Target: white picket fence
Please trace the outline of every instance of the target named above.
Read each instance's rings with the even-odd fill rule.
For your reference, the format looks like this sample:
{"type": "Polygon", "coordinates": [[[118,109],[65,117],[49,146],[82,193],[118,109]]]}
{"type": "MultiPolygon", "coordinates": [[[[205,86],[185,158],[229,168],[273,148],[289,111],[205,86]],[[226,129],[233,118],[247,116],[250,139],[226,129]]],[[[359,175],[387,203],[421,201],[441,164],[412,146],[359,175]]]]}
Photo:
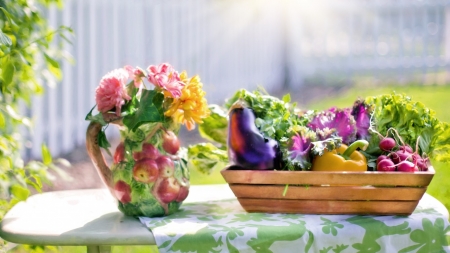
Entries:
{"type": "Polygon", "coordinates": [[[73,148],[84,144],[87,123],[84,119],[86,115],[95,104],[94,92],[102,76],[110,70],[128,65],[140,66],[145,68],[149,65],[169,62],[178,70],[187,70],[189,75],[200,74],[207,96],[208,102],[221,104],[239,88],[255,89],[260,84],[270,91],[284,82],[283,29],[283,21],[280,8],[276,1],[264,0],[234,0],[220,1],[198,0],[187,1],[137,0],[69,0],[64,3],[64,10],[52,9],[48,14],[49,22],[55,28],[62,24],[73,28],[75,34],[73,45],[67,44],[66,48],[76,61],[75,66],[62,61],[63,79],[55,88],[47,88],[45,95],[34,99],[30,112],[35,126],[32,134],[27,137],[32,145],[24,152],[27,157],[39,158],[41,154],[41,143],[46,143],[54,156],[70,152],[73,148]]]}
{"type": "Polygon", "coordinates": [[[75,33],[72,45],[67,44],[66,49],[75,58],[75,66],[62,61],[64,79],[54,88],[47,88],[45,96],[34,98],[30,112],[35,126],[32,134],[26,135],[31,144],[24,152],[26,157],[40,158],[40,143],[46,143],[55,157],[69,152],[74,148],[84,144],[87,123],[84,118],[94,104],[94,91],[101,77],[110,70],[129,64],[143,67],[168,61],[177,69],[200,75],[210,103],[222,103],[239,88],[253,89],[260,85],[271,91],[286,85],[294,89],[300,89],[306,85],[320,82],[332,84],[336,80],[351,82],[353,78],[363,75],[373,76],[386,74],[403,77],[415,71],[424,75],[447,69],[450,58],[450,22],[449,1],[431,0],[376,0],[348,0],[344,1],[324,0],[310,1],[304,0],[121,0],[66,0],[63,10],[52,9],[47,15],[53,27],[64,25],[72,27],[75,33]]]}

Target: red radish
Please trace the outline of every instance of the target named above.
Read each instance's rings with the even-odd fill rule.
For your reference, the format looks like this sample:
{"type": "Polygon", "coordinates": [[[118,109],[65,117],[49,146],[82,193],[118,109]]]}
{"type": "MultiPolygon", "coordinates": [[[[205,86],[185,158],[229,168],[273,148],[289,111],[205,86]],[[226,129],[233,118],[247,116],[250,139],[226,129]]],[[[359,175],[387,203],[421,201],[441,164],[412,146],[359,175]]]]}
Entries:
{"type": "Polygon", "coordinates": [[[417,170],[418,170],[414,163],[407,161],[403,161],[397,165],[397,169],[398,171],[407,172],[413,172],[417,170]]]}
{"type": "Polygon", "coordinates": [[[427,171],[429,166],[430,166],[429,159],[430,158],[424,158],[420,157],[420,155],[416,153],[414,153],[412,157],[413,161],[417,166],[419,170],[423,171],[427,171]]]}
{"type": "Polygon", "coordinates": [[[383,159],[385,160],[381,160],[378,164],[377,162],[377,171],[395,171],[395,165],[392,160],[388,159],[383,159]]]}
{"type": "Polygon", "coordinates": [[[391,158],[392,160],[395,164],[399,164],[400,162],[408,160],[412,160],[412,153],[402,150],[398,150],[398,151],[390,153],[391,158]]]}
{"type": "Polygon", "coordinates": [[[379,143],[379,148],[384,151],[390,151],[396,146],[396,142],[393,138],[387,137],[385,138],[383,138],[379,143]]]}
{"type": "Polygon", "coordinates": [[[414,153],[413,149],[409,146],[407,145],[403,145],[399,147],[399,150],[411,153],[414,153]]]}
{"type": "Polygon", "coordinates": [[[385,155],[381,155],[377,158],[376,163],[377,165],[380,161],[385,159],[389,159],[389,157],[385,155]]]}

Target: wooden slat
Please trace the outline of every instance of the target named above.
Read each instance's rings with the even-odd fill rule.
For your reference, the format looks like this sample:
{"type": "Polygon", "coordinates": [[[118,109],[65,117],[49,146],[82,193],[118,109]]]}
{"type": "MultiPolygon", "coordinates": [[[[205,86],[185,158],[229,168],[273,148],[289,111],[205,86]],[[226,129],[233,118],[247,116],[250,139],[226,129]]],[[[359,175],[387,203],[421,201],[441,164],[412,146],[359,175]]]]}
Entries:
{"type": "Polygon", "coordinates": [[[305,200],[301,201],[297,200],[274,200],[260,199],[238,198],[238,200],[244,209],[248,212],[284,213],[317,214],[340,214],[375,215],[408,215],[412,213],[418,204],[418,201],[331,201],[309,200],[305,200]]]}
{"type": "Polygon", "coordinates": [[[225,169],[220,172],[228,183],[241,184],[282,184],[305,185],[368,185],[391,186],[428,186],[435,172],[431,166],[428,171],[411,173],[399,172],[376,172],[368,171],[364,172],[326,171],[277,171],[269,170],[265,171],[253,170],[241,170],[225,169]]]}
{"type": "Polygon", "coordinates": [[[251,198],[274,199],[322,200],[361,200],[365,201],[372,200],[386,200],[411,201],[421,199],[427,188],[403,187],[392,188],[386,187],[374,187],[370,186],[366,187],[356,186],[340,186],[336,187],[332,186],[309,186],[311,187],[289,185],[285,196],[282,196],[286,185],[254,185],[230,184],[229,186],[237,198],[251,198]]]}

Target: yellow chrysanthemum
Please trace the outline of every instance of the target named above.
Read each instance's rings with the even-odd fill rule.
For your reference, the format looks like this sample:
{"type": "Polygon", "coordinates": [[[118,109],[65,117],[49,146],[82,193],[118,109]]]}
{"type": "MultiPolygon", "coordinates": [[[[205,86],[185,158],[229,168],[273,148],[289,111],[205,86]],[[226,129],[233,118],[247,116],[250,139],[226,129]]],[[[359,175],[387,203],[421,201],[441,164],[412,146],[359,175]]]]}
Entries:
{"type": "Polygon", "coordinates": [[[205,98],[205,93],[202,89],[202,84],[200,80],[199,76],[195,76],[189,79],[185,71],[180,74],[181,81],[185,83],[185,87],[181,91],[182,95],[178,98],[174,98],[172,103],[168,109],[165,113],[165,116],[172,117],[175,122],[185,124],[187,129],[191,130],[195,128],[195,123],[203,123],[202,119],[208,116],[210,112],[208,108],[207,101],[205,98]]]}

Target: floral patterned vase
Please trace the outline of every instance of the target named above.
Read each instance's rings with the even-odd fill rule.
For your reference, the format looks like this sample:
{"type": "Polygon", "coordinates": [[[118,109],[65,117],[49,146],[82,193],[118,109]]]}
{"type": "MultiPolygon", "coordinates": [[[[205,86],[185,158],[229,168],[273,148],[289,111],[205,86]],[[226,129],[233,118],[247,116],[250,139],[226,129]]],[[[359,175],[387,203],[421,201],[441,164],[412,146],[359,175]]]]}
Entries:
{"type": "Polygon", "coordinates": [[[86,145],[87,151],[101,178],[112,194],[118,201],[118,209],[127,215],[152,217],[168,215],[177,211],[189,193],[189,171],[186,166],[187,159],[180,145],[177,134],[181,125],[185,125],[191,131],[200,122],[210,114],[198,75],[189,79],[185,72],[179,74],[168,64],[162,64],[158,66],[149,66],[146,71],[128,66],[124,68],[114,70],[103,77],[96,91],[97,114],[93,114],[94,107],[85,119],[90,121],[86,136],[86,145]],[[110,123],[120,128],[121,140],[114,152],[112,165],[108,166],[100,148],[104,148],[109,152],[110,145],[106,137],[105,129],[110,123]],[[155,86],[152,90],[146,89],[143,83],[146,79],[155,86]],[[128,78],[132,81],[127,84],[128,78]]]}

